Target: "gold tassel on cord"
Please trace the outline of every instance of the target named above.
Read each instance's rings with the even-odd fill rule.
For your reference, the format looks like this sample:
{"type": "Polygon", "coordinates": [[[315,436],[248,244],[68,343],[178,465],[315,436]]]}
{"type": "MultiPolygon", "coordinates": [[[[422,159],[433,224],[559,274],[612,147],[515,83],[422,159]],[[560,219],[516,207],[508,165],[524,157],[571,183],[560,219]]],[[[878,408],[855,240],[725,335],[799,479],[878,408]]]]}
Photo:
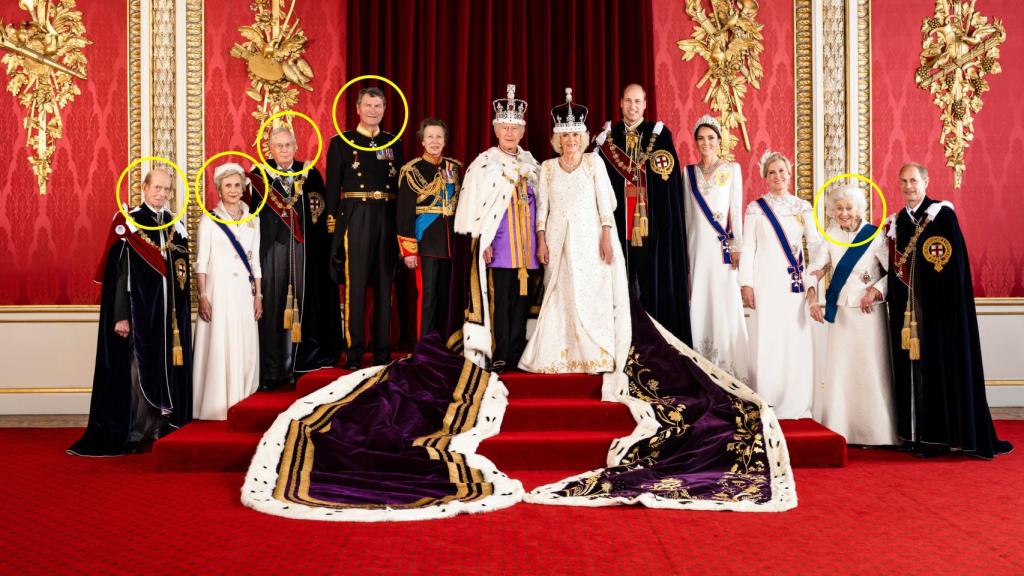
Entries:
{"type": "Polygon", "coordinates": [[[528,273],[526,267],[521,267],[518,272],[519,286],[519,296],[528,296],[528,273]]]}
{"type": "Polygon", "coordinates": [[[184,363],[183,350],[180,339],[180,334],[176,318],[173,318],[172,360],[174,366],[183,366],[184,363]]]}
{"type": "Polygon", "coordinates": [[[909,355],[910,360],[920,360],[920,341],[918,335],[916,313],[912,317],[910,330],[909,355]]]}
{"type": "MultiPolygon", "coordinates": [[[[301,322],[297,321],[292,324],[291,341],[294,343],[299,343],[302,341],[301,322]]],[[[297,316],[297,310],[295,315],[297,316]]]]}
{"type": "Polygon", "coordinates": [[[641,237],[645,238],[649,236],[649,220],[646,207],[646,202],[639,204],[641,237]]]}
{"type": "Polygon", "coordinates": [[[638,203],[633,215],[632,229],[630,243],[634,247],[639,247],[643,245],[642,236],[642,228],[644,219],[642,217],[640,213],[640,204],[638,203]]]}
{"type": "Polygon", "coordinates": [[[294,305],[293,286],[289,284],[287,293],[286,302],[284,313],[283,324],[284,329],[290,329],[294,322],[294,305]]]}
{"type": "Polygon", "coordinates": [[[911,312],[909,308],[909,300],[908,302],[908,307],[904,313],[904,325],[901,331],[901,349],[906,350],[910,350],[911,334],[910,321],[911,323],[911,312]]]}

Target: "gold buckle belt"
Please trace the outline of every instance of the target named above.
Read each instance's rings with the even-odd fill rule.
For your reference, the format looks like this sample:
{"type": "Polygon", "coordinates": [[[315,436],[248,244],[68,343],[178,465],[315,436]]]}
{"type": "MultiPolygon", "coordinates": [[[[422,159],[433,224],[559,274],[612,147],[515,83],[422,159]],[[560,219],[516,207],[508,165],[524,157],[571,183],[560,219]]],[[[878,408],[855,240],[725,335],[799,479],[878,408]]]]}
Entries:
{"type": "Polygon", "coordinates": [[[347,191],[343,193],[342,199],[345,200],[351,199],[368,200],[373,200],[392,201],[396,199],[396,194],[391,192],[377,191],[364,192],[360,191],[347,192],[347,191]]]}
{"type": "Polygon", "coordinates": [[[418,215],[423,214],[438,214],[446,216],[451,216],[454,212],[451,207],[430,206],[432,207],[417,207],[414,212],[418,215]]]}

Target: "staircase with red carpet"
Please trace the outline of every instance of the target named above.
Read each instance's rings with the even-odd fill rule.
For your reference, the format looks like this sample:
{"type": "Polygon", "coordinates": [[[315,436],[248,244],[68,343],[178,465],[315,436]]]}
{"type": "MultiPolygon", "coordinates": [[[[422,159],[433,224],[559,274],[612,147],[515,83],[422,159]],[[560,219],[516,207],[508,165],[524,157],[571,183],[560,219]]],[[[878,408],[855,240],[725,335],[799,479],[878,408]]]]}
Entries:
{"type": "MultiPolygon", "coordinates": [[[[483,442],[478,451],[492,460],[501,470],[587,470],[604,466],[610,441],[632,432],[634,421],[625,405],[600,401],[601,377],[577,374],[544,375],[513,372],[504,374],[502,378],[509,390],[509,403],[500,434],[483,442]]],[[[260,438],[277,416],[297,399],[331,383],[348,371],[340,369],[325,369],[302,376],[295,389],[258,393],[230,408],[227,422],[194,422],[156,443],[157,469],[164,471],[228,471],[245,470],[260,438]]],[[[781,421],[794,467],[840,467],[846,464],[846,446],[844,438],[811,420],[781,421]]]]}

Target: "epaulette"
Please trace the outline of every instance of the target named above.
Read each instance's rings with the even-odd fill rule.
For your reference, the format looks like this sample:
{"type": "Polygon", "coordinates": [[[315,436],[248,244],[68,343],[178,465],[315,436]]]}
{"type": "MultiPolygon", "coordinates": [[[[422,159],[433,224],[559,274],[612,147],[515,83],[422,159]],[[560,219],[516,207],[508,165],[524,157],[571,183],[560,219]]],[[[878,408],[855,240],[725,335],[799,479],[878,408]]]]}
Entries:
{"type": "Polygon", "coordinates": [[[418,162],[423,158],[418,156],[417,157],[412,159],[408,161],[402,166],[401,170],[405,170],[410,169],[418,162]]]}
{"type": "Polygon", "coordinates": [[[463,165],[461,162],[453,158],[449,157],[443,157],[443,159],[448,161],[452,163],[461,168],[463,165]]]}

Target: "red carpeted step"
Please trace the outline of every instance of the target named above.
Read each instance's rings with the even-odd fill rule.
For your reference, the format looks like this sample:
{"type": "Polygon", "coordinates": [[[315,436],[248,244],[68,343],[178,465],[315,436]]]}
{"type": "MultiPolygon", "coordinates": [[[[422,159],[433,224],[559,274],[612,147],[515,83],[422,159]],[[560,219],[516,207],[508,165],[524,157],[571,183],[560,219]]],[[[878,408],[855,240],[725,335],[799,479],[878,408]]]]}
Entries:
{"type": "Polygon", "coordinates": [[[243,400],[228,410],[227,430],[233,432],[263,432],[268,429],[278,415],[291,405],[300,396],[294,391],[275,391],[257,393],[243,400]]]}
{"type": "Polygon", "coordinates": [[[351,372],[342,368],[325,368],[323,369],[308,373],[300,377],[296,384],[296,390],[299,397],[304,396],[325,386],[333,382],[339,378],[351,372]]]}
{"type": "Polygon", "coordinates": [[[600,399],[600,395],[602,379],[600,375],[576,374],[534,374],[522,372],[509,372],[502,375],[502,379],[509,391],[509,396],[511,400],[522,398],[583,398],[600,399]]]}
{"type": "Polygon", "coordinates": [[[163,472],[207,472],[246,471],[262,433],[229,432],[225,422],[213,421],[194,421],[156,442],[153,449],[157,464],[156,469],[163,472]]]}
{"type": "Polygon", "coordinates": [[[503,432],[541,431],[552,430],[599,430],[615,432],[626,436],[636,425],[626,405],[616,403],[602,402],[597,399],[584,398],[580,399],[566,398],[520,398],[510,395],[509,404],[504,417],[502,428],[503,432]]]}
{"type": "Polygon", "coordinates": [[[847,459],[847,448],[845,438],[811,419],[801,419],[797,420],[779,420],[787,443],[792,467],[842,467],[846,465],[847,459]]]}
{"type": "Polygon", "coordinates": [[[580,472],[604,466],[608,449],[612,440],[626,434],[613,431],[601,431],[551,430],[542,432],[532,431],[508,432],[502,431],[498,436],[485,440],[480,446],[477,452],[491,459],[500,470],[560,470],[571,469],[580,472]]]}

